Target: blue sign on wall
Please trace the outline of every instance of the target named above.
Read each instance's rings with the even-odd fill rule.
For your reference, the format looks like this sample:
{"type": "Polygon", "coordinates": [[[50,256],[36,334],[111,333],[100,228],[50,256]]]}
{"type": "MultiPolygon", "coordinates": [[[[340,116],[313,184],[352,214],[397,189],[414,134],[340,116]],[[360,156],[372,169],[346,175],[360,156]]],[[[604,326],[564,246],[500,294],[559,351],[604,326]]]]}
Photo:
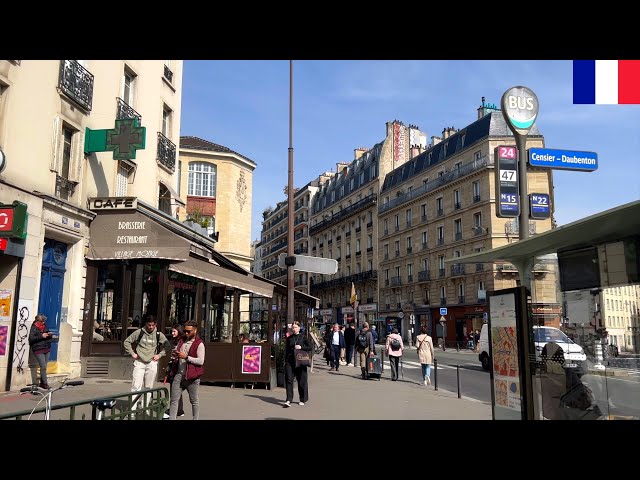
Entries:
{"type": "Polygon", "coordinates": [[[567,170],[584,171],[588,172],[597,170],[598,166],[598,162],[597,153],[593,152],[575,151],[540,148],[532,148],[528,150],[529,164],[532,166],[567,170]]]}
{"type": "Polygon", "coordinates": [[[443,315],[447,315],[448,310],[447,307],[441,307],[440,310],[440,314],[443,315]]]}
{"type": "Polygon", "coordinates": [[[548,219],[550,216],[550,198],[548,194],[533,193],[529,195],[530,205],[530,215],[532,219],[548,219]]]}

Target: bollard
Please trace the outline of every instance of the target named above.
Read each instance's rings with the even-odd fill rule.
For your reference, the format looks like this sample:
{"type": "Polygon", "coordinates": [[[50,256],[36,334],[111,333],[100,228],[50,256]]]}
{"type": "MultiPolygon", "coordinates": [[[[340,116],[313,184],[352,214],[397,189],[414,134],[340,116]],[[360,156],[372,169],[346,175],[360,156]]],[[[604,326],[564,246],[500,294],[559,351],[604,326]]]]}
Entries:
{"type": "Polygon", "coordinates": [[[437,359],[434,358],[434,390],[436,391],[438,390],[437,371],[437,359]]]}
{"type": "Polygon", "coordinates": [[[461,398],[460,383],[460,365],[456,365],[457,375],[457,394],[458,398],[461,398]]]}

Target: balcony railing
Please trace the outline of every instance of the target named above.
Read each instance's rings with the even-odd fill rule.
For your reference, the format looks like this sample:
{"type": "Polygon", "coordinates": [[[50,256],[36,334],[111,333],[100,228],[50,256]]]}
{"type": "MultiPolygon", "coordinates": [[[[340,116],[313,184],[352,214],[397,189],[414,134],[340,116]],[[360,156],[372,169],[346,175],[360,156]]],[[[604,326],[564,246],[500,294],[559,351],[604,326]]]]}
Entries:
{"type": "Polygon", "coordinates": [[[436,213],[438,217],[439,217],[444,215],[444,210],[442,208],[438,208],[436,213]]]}
{"type": "Polygon", "coordinates": [[[426,215],[422,215],[421,217],[421,221],[423,222],[427,221],[427,217],[426,215]]]}
{"type": "Polygon", "coordinates": [[[465,297],[463,296],[458,296],[458,303],[460,304],[464,304],[465,302],[465,297]]]}
{"type": "Polygon", "coordinates": [[[422,243],[422,250],[424,250],[428,248],[428,244],[426,243],[422,243]]]}
{"type": "Polygon", "coordinates": [[[384,260],[388,260],[389,259],[389,255],[390,254],[386,253],[384,255],[384,260]]]}
{"type": "Polygon", "coordinates": [[[459,202],[455,202],[454,205],[454,210],[458,210],[461,209],[461,203],[459,202]]]}
{"type": "Polygon", "coordinates": [[[481,196],[479,195],[474,195],[473,200],[474,203],[477,203],[481,201],[481,196]]]}
{"type": "Polygon", "coordinates": [[[440,268],[438,271],[438,275],[440,279],[441,278],[445,276],[445,272],[446,273],[444,268],[440,268]]]}
{"type": "Polygon", "coordinates": [[[400,256],[400,252],[401,251],[397,250],[395,252],[395,257],[399,257],[400,256]]]}
{"type": "Polygon", "coordinates": [[[294,253],[297,254],[304,254],[308,253],[308,248],[306,247],[302,247],[294,249],[294,253]]]}
{"type": "Polygon", "coordinates": [[[476,272],[478,272],[484,271],[484,264],[482,263],[476,263],[476,268],[475,266],[476,272]]]}
{"type": "Polygon", "coordinates": [[[356,227],[355,229],[356,233],[359,233],[361,231],[361,227],[356,227]]]}
{"type": "Polygon", "coordinates": [[[445,298],[440,298],[440,305],[446,305],[447,303],[447,299],[445,298]]]}
{"type": "Polygon", "coordinates": [[[74,60],[62,60],[60,63],[59,87],[62,92],[81,107],[87,111],[91,111],[92,107],[93,88],[94,82],[94,76],[78,62],[74,60]]]}
{"type": "Polygon", "coordinates": [[[310,234],[312,235],[333,225],[377,203],[377,199],[376,195],[372,194],[345,208],[336,214],[311,227],[310,230],[310,234]]]}
{"type": "MultiPolygon", "coordinates": [[[[505,223],[505,232],[508,234],[519,235],[519,225],[517,220],[513,220],[505,223]]],[[[529,222],[529,234],[532,235],[536,233],[536,222],[529,222]]]]}
{"type": "Polygon", "coordinates": [[[392,286],[398,286],[402,285],[402,278],[398,276],[399,277],[392,277],[390,280],[391,287],[392,286]]]}
{"type": "Polygon", "coordinates": [[[447,184],[490,165],[494,164],[492,155],[484,155],[484,156],[474,160],[460,168],[454,169],[435,179],[408,192],[401,194],[396,198],[379,207],[379,214],[384,212],[402,205],[427,193],[437,189],[442,186],[447,184]]]}
{"type": "Polygon", "coordinates": [[[413,275],[408,275],[407,280],[409,282],[413,282],[413,275]]]}
{"type": "Polygon", "coordinates": [[[135,118],[138,119],[138,125],[142,125],[141,115],[127,103],[119,97],[117,97],[117,111],[116,118],[119,119],[135,118]]]}
{"type": "Polygon", "coordinates": [[[73,194],[78,182],[72,181],[66,178],[56,174],[56,196],[64,200],[68,200],[73,194]]]}
{"type": "Polygon", "coordinates": [[[338,235],[336,238],[336,242],[341,241],[341,237],[342,239],[341,235],[338,235]]]}
{"type": "Polygon", "coordinates": [[[437,245],[440,246],[444,245],[445,241],[444,238],[438,238],[437,241],[437,245]]]}
{"type": "Polygon", "coordinates": [[[373,247],[367,247],[367,253],[369,253],[373,251],[373,247]]]}
{"type": "Polygon", "coordinates": [[[373,222],[368,222],[366,226],[368,228],[366,229],[372,228],[373,224],[373,222]]]}
{"type": "Polygon", "coordinates": [[[451,276],[456,276],[465,275],[465,264],[455,264],[451,265],[451,276]]]}
{"type": "Polygon", "coordinates": [[[164,68],[164,78],[170,83],[172,83],[173,77],[173,73],[171,69],[165,63],[164,68]]]}
{"type": "Polygon", "coordinates": [[[160,132],[158,132],[157,157],[157,163],[169,170],[169,171],[174,172],[175,170],[176,156],[176,145],[170,140],[160,132]]]}
{"type": "Polygon", "coordinates": [[[412,247],[408,247],[406,248],[407,254],[413,253],[412,252],[412,247]]]}
{"type": "Polygon", "coordinates": [[[422,270],[424,271],[420,271],[418,275],[418,281],[426,281],[430,280],[430,271],[428,270],[422,270]]]}
{"type": "Polygon", "coordinates": [[[455,240],[457,241],[461,240],[463,236],[462,232],[455,232],[455,240]]]}

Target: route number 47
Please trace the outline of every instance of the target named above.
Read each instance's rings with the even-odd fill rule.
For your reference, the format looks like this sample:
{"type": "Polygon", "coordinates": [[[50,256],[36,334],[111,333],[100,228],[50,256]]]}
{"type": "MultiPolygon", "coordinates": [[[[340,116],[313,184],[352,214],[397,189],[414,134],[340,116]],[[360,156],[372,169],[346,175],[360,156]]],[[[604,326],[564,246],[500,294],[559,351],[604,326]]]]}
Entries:
{"type": "Polygon", "coordinates": [[[514,170],[502,170],[501,168],[500,173],[500,177],[501,181],[515,182],[516,180],[516,171],[514,170]]]}

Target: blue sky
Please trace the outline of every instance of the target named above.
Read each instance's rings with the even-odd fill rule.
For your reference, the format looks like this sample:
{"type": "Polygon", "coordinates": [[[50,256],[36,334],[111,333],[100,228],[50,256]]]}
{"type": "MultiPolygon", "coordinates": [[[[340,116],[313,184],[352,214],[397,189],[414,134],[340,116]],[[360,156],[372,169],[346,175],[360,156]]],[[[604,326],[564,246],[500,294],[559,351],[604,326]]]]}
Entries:
{"type": "MultiPolygon", "coordinates": [[[[310,61],[293,61],[293,134],[295,187],[301,187],[324,170],[335,169],[336,162],[352,160],[355,147],[371,147],[385,138],[385,122],[397,119],[404,123],[417,125],[429,137],[441,134],[444,127],[463,128],[476,120],[481,98],[498,105],[502,95],[510,86],[525,85],[537,94],[540,104],[537,126],[544,137],[547,148],[593,151],[598,153],[599,169],[595,172],[554,171],[556,219],[560,225],[640,198],[640,105],[572,105],[572,62],[567,60],[543,61],[485,61],[481,60],[427,61],[310,61]]],[[[226,146],[254,160],[257,164],[253,179],[252,240],[260,237],[263,209],[285,199],[283,189],[288,180],[289,114],[289,61],[227,61],[184,61],[181,135],[192,135],[226,146]]]]}

